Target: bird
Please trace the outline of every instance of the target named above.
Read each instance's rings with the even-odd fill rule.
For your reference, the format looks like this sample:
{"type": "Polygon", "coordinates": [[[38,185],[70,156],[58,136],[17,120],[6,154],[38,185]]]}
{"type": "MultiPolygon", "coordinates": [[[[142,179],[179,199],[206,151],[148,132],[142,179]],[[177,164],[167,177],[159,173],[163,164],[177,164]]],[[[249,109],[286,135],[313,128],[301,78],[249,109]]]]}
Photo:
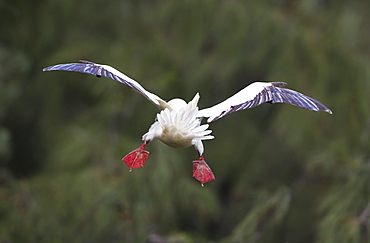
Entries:
{"type": "Polygon", "coordinates": [[[136,149],[132,151],[122,158],[123,162],[128,166],[130,170],[143,167],[148,159],[149,153],[145,148],[153,139],[158,139],[170,147],[179,148],[194,146],[199,156],[197,160],[193,161],[192,168],[193,177],[200,182],[202,186],[206,183],[215,179],[215,175],[205,160],[203,156],[204,151],[203,140],[210,140],[215,138],[211,135],[212,131],[208,129],[211,123],[231,113],[255,107],[265,103],[285,103],[289,104],[313,111],[322,111],[332,114],[332,111],[320,102],[308,96],[288,88],[282,88],[288,83],[282,82],[273,82],[255,81],[225,100],[213,106],[199,110],[198,104],[200,97],[199,93],[196,93],[193,99],[188,102],[180,98],[176,98],[166,101],[154,94],[148,91],[136,81],[111,66],[99,64],[81,59],[79,63],[74,63],[58,64],[44,68],[43,71],[70,71],[91,74],[97,77],[105,77],[119,82],[131,88],[141,94],[159,109],[155,121],[150,127],[147,133],[142,136],[142,144],[136,149]],[[206,119],[206,123],[202,124],[202,119],[206,119]]]}

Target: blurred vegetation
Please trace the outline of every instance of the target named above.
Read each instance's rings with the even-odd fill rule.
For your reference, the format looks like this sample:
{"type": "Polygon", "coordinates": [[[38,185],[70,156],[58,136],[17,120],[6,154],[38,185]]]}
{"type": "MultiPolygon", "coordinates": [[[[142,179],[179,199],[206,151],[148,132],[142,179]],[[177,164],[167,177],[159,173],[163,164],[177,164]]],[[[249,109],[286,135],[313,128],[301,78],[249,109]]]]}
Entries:
{"type": "Polygon", "coordinates": [[[96,0],[39,1],[3,0],[0,4],[0,150],[0,242],[274,242],[370,242],[369,218],[370,214],[370,60],[369,1],[289,0],[248,1],[206,0],[157,1],[117,0],[108,1],[96,0]],[[156,140],[147,147],[151,154],[145,167],[130,173],[120,159],[140,144],[141,138],[154,120],[156,109],[142,97],[116,82],[78,73],[60,72],[43,73],[41,68],[58,63],[76,62],[79,58],[113,66],[142,83],[144,87],[167,100],[177,96],[189,101],[198,90],[201,95],[200,108],[207,107],[223,100],[255,80],[287,81],[289,86],[321,101],[333,110],[333,115],[311,112],[288,105],[267,105],[228,116],[210,125],[217,139],[205,142],[205,157],[217,179],[201,187],[191,175],[191,161],[197,158],[194,149],[172,149],[156,140]]]}

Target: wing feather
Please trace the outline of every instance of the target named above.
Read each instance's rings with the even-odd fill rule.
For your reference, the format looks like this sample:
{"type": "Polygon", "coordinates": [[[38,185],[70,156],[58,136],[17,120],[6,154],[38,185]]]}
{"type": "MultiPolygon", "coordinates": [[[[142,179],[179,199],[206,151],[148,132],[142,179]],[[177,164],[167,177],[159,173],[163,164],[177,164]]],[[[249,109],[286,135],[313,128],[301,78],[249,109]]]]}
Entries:
{"type": "Polygon", "coordinates": [[[290,89],[279,87],[287,84],[283,82],[254,82],[234,95],[222,102],[212,107],[200,110],[197,117],[208,117],[207,122],[213,122],[223,117],[228,114],[238,111],[255,107],[265,103],[286,103],[306,109],[314,111],[318,111],[322,110],[331,114],[333,112],[320,102],[299,92],[290,89]]]}
{"type": "Polygon", "coordinates": [[[140,93],[160,109],[164,109],[167,103],[162,99],[156,95],[145,90],[139,83],[112,67],[107,65],[103,65],[83,60],[80,60],[81,63],[76,63],[60,64],[47,67],[42,70],[45,71],[69,71],[85,73],[94,75],[98,77],[106,77],[112,79],[128,86],[134,90],[140,93]]]}

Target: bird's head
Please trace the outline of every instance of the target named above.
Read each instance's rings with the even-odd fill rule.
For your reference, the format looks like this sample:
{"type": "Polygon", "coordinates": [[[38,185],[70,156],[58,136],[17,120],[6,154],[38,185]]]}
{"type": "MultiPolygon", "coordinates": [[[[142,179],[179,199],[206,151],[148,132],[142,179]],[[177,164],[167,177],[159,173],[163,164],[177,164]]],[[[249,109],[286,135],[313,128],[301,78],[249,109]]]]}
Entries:
{"type": "Polygon", "coordinates": [[[168,103],[169,106],[174,110],[178,110],[186,106],[188,104],[185,101],[179,98],[175,98],[171,100],[168,103]]]}

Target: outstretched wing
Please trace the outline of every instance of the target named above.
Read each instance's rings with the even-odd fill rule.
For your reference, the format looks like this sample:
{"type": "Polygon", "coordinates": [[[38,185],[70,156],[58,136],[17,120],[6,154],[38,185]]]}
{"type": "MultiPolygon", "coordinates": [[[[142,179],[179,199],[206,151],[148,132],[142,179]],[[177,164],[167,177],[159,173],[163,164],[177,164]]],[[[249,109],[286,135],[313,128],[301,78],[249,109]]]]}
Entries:
{"type": "Polygon", "coordinates": [[[155,105],[160,109],[164,109],[167,103],[156,95],[145,90],[139,83],[112,67],[107,65],[103,65],[83,60],[80,60],[81,63],[75,63],[61,64],[47,67],[42,70],[45,71],[53,71],[57,70],[78,72],[91,74],[99,77],[103,76],[117,81],[130,87],[144,96],[155,105]]]}
{"type": "Polygon", "coordinates": [[[263,103],[286,103],[306,109],[316,111],[322,110],[331,114],[333,112],[320,102],[312,98],[293,90],[279,87],[287,84],[283,82],[254,82],[234,95],[222,102],[212,107],[200,110],[197,117],[208,117],[207,122],[212,122],[221,118],[228,114],[241,110],[252,108],[262,104],[263,103]]]}

